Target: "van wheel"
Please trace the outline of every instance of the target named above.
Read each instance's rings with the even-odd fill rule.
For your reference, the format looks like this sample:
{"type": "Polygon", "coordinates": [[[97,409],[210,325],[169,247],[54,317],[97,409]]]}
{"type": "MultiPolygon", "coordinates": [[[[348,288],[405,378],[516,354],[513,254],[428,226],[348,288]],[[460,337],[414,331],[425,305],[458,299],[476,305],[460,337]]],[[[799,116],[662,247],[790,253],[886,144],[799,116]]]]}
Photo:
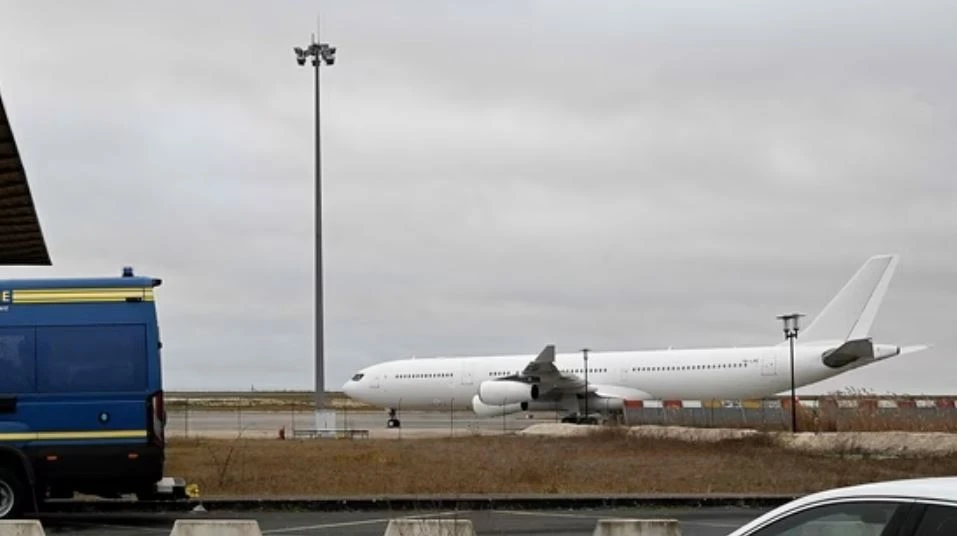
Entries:
{"type": "Polygon", "coordinates": [[[26,488],[17,474],[10,468],[0,468],[0,519],[13,519],[21,515],[26,494],[26,488]]]}

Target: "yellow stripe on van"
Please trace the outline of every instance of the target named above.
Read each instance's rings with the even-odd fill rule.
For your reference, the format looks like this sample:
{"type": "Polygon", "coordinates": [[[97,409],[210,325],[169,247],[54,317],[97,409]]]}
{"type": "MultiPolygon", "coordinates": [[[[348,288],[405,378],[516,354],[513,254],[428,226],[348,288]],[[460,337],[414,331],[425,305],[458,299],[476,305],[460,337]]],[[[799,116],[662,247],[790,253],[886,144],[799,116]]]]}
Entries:
{"type": "Polygon", "coordinates": [[[16,289],[12,291],[12,304],[39,304],[62,303],[98,302],[121,302],[129,298],[139,298],[145,301],[154,301],[153,288],[58,288],[56,289],[16,289]]]}
{"type": "Polygon", "coordinates": [[[0,433],[0,441],[28,441],[51,440],[79,440],[102,439],[128,439],[143,438],[147,437],[147,430],[117,430],[115,431],[92,431],[72,432],[68,431],[54,432],[28,432],[0,433]]]}

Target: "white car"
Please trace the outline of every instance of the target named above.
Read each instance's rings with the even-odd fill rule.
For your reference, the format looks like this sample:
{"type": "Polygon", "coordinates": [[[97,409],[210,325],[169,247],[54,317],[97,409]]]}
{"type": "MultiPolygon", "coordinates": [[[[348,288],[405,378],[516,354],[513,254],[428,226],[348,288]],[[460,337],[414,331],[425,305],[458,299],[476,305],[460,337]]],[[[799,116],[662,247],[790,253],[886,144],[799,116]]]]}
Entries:
{"type": "Polygon", "coordinates": [[[878,482],[833,489],[807,495],[771,510],[734,531],[729,536],[957,536],[957,477],[932,477],[878,482]]]}

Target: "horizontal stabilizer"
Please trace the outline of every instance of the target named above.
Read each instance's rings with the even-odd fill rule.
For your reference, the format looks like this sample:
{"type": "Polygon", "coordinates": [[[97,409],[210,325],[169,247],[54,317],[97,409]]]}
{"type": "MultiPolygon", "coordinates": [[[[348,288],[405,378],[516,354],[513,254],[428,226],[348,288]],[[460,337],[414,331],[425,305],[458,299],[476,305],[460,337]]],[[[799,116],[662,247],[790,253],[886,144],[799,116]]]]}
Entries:
{"type": "Polygon", "coordinates": [[[901,355],[910,353],[914,353],[922,351],[929,349],[933,347],[932,345],[913,345],[911,346],[901,347],[899,354],[901,355]]]}
{"type": "Polygon", "coordinates": [[[872,343],[868,338],[848,341],[836,348],[825,351],[822,355],[822,360],[826,366],[833,368],[840,368],[863,358],[874,358],[874,348],[872,343]]]}

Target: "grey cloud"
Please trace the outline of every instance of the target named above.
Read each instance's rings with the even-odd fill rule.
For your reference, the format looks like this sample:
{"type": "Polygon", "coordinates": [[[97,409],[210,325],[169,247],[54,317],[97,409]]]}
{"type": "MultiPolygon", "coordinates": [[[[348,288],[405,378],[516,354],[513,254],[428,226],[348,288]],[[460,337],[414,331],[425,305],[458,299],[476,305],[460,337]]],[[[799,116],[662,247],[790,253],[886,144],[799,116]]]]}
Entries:
{"type": "MultiPolygon", "coordinates": [[[[957,76],[944,67],[955,60],[952,5],[872,3],[766,5],[762,3],[660,5],[608,3],[584,12],[578,3],[418,3],[324,2],[323,35],[339,47],[339,62],[322,73],[328,386],[335,389],[359,366],[405,355],[532,352],[549,341],[564,349],[758,344],[779,338],[774,314],[795,308],[813,315],[870,254],[898,250],[903,260],[876,326],[879,338],[901,343],[934,342],[938,349],[846,376],[819,388],[856,384],[896,390],[945,390],[955,339],[945,320],[953,311],[957,182],[953,181],[957,76]]],[[[170,387],[311,387],[312,325],[312,73],[295,65],[291,47],[306,44],[315,24],[313,3],[173,3],[149,7],[99,1],[74,10],[47,2],[0,9],[0,84],[23,151],[56,265],[51,270],[6,269],[9,275],[116,273],[126,263],[165,279],[159,296],[170,387]]]]}

